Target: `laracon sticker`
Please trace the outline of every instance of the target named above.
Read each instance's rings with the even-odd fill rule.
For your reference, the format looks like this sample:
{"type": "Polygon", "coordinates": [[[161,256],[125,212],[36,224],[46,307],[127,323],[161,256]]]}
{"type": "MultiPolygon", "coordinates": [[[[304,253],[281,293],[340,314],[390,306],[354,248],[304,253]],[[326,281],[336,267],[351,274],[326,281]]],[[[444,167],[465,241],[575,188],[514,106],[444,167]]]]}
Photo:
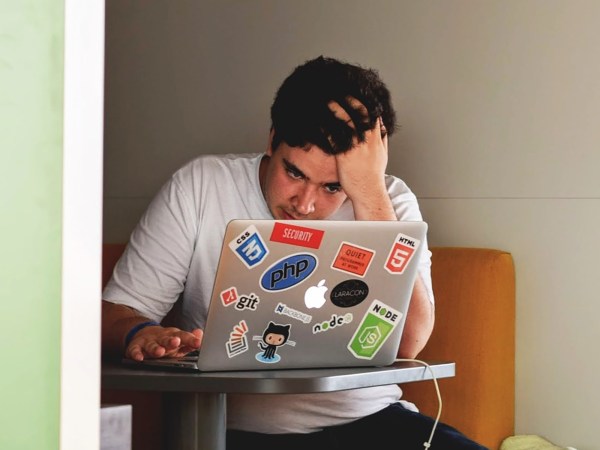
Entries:
{"type": "Polygon", "coordinates": [[[334,260],[331,267],[341,271],[354,274],[363,277],[367,271],[375,253],[375,251],[346,242],[342,242],[338,251],[337,255],[334,260]]]}
{"type": "Polygon", "coordinates": [[[402,317],[402,313],[386,305],[378,300],[374,300],[365,315],[347,347],[352,354],[357,358],[362,359],[373,359],[392,332],[395,327],[400,323],[402,317]]]}
{"type": "Polygon", "coordinates": [[[361,280],[355,279],[350,279],[341,282],[332,289],[330,296],[331,302],[335,305],[342,308],[346,308],[355,306],[359,304],[367,298],[369,292],[369,288],[367,284],[361,280]]]}
{"type": "Polygon", "coordinates": [[[270,252],[255,226],[251,225],[245,230],[232,240],[229,244],[230,249],[235,253],[246,266],[250,269],[261,263],[268,254],[270,252]]]}
{"type": "Polygon", "coordinates": [[[400,233],[396,238],[388,257],[384,268],[391,274],[402,274],[411,260],[414,253],[420,245],[420,241],[404,234],[400,233]]]}
{"type": "Polygon", "coordinates": [[[230,333],[230,337],[226,344],[226,350],[229,358],[231,358],[245,352],[249,349],[248,341],[246,335],[248,331],[248,327],[245,320],[241,320],[237,325],[235,325],[230,333]]]}
{"type": "Polygon", "coordinates": [[[316,249],[320,247],[322,239],[324,235],[324,231],[310,228],[276,222],[272,231],[270,238],[271,241],[316,249]]]}
{"type": "Polygon", "coordinates": [[[306,280],[313,272],[316,268],[318,264],[317,258],[313,254],[305,253],[297,253],[284,258],[274,263],[262,274],[260,283],[262,288],[266,291],[282,291],[290,288],[306,280]]]}

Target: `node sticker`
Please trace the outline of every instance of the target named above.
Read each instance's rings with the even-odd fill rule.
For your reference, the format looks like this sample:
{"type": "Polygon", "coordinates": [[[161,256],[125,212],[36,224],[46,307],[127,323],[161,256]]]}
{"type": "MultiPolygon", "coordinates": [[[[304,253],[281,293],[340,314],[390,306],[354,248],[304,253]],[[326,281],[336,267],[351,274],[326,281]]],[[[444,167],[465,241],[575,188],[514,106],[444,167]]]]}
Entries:
{"type": "Polygon", "coordinates": [[[250,270],[251,269],[262,262],[269,252],[268,248],[254,225],[251,225],[230,242],[228,243],[230,248],[250,270]]]}
{"type": "Polygon", "coordinates": [[[417,249],[420,243],[420,241],[404,234],[400,233],[395,239],[394,243],[386,261],[385,268],[390,274],[402,274],[411,260],[414,253],[417,249]]]}
{"type": "Polygon", "coordinates": [[[276,222],[272,231],[270,238],[271,241],[293,245],[317,249],[320,247],[322,239],[324,235],[324,231],[310,228],[276,222]]]}
{"type": "Polygon", "coordinates": [[[362,359],[371,359],[375,356],[402,318],[402,313],[386,305],[378,300],[374,300],[366,313],[347,347],[352,354],[357,358],[362,359]]]}
{"type": "Polygon", "coordinates": [[[334,260],[331,267],[341,271],[354,274],[363,277],[367,271],[375,253],[375,251],[346,242],[343,241],[334,260]]]}

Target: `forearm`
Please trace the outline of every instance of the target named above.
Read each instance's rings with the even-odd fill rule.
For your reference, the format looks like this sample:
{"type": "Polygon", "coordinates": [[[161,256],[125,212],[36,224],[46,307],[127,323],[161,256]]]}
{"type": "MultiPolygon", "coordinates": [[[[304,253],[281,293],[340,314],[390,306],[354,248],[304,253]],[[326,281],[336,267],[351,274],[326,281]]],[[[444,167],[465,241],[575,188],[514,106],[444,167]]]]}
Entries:
{"type": "Polygon", "coordinates": [[[418,276],[414,286],[399,349],[398,356],[402,358],[415,358],[425,346],[433,330],[435,313],[433,304],[430,300],[427,290],[420,276],[418,276]]]}
{"type": "Polygon", "coordinates": [[[353,205],[355,220],[384,220],[391,221],[397,219],[391,200],[384,185],[382,189],[373,190],[367,195],[349,197],[353,205]]]}
{"type": "Polygon", "coordinates": [[[133,309],[123,305],[120,305],[102,300],[102,348],[104,355],[112,357],[120,357],[124,355],[125,350],[124,346],[126,337],[130,330],[140,323],[147,322],[149,319],[141,315],[133,309]]]}

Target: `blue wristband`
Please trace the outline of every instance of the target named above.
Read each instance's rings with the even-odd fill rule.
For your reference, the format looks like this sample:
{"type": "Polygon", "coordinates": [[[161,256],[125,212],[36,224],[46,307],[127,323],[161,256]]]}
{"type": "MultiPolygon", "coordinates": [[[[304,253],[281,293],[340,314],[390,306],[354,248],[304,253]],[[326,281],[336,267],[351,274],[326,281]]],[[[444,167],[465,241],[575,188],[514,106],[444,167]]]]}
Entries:
{"type": "Polygon", "coordinates": [[[125,338],[125,350],[129,345],[131,340],[133,339],[134,335],[142,329],[149,326],[159,326],[161,325],[157,322],[153,321],[147,321],[138,324],[131,329],[128,333],[125,338]]]}

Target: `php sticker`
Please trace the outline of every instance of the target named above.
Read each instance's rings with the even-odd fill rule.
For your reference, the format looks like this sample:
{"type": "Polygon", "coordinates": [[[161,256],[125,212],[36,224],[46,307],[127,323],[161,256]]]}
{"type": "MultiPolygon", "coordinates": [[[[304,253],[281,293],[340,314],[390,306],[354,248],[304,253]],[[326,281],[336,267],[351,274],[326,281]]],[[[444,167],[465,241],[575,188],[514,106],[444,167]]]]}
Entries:
{"type": "Polygon", "coordinates": [[[371,359],[375,356],[402,318],[402,313],[386,305],[378,300],[374,300],[365,315],[347,347],[352,354],[357,358],[362,359],[371,359]]]}
{"type": "Polygon", "coordinates": [[[331,267],[341,271],[354,274],[363,277],[367,271],[375,253],[375,251],[346,242],[342,242],[338,251],[337,255],[334,260],[331,267]]]}
{"type": "Polygon", "coordinates": [[[386,261],[385,268],[390,274],[402,274],[406,268],[420,244],[420,241],[404,234],[400,233],[395,239],[394,243],[386,261]]]}
{"type": "Polygon", "coordinates": [[[250,269],[261,263],[269,252],[268,248],[254,225],[251,225],[239,235],[232,240],[229,244],[230,249],[235,253],[246,266],[250,269]]]}
{"type": "Polygon", "coordinates": [[[270,239],[271,241],[315,249],[319,248],[325,232],[321,230],[276,222],[272,231],[270,239]]]}
{"type": "Polygon", "coordinates": [[[266,291],[282,291],[290,288],[306,280],[313,272],[316,268],[318,263],[316,258],[313,254],[305,253],[300,253],[289,256],[278,261],[272,265],[262,274],[260,283],[262,288],[266,291]]]}

